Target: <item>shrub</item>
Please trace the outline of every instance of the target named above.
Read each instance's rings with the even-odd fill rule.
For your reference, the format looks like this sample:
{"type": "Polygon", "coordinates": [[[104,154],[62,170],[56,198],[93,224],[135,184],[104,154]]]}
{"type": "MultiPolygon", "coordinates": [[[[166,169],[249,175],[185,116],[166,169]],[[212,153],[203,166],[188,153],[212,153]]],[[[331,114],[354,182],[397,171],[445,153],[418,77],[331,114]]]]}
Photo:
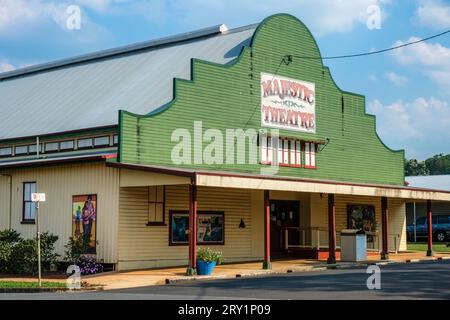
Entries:
{"type": "Polygon", "coordinates": [[[12,247],[8,268],[10,273],[21,274],[37,274],[37,245],[36,241],[31,239],[27,239],[19,242],[12,247]]]}
{"type": "Polygon", "coordinates": [[[81,237],[73,238],[75,237],[70,237],[68,243],[64,246],[66,250],[65,253],[65,260],[70,262],[76,264],[77,261],[83,253],[83,241],[81,237]]]}
{"type": "Polygon", "coordinates": [[[221,264],[223,259],[222,252],[218,251],[215,251],[209,248],[201,248],[197,250],[197,259],[208,263],[216,261],[216,264],[221,264]]]}
{"type": "Polygon", "coordinates": [[[7,273],[9,268],[9,263],[13,245],[12,243],[0,241],[0,273],[7,273]]]}
{"type": "MultiPolygon", "coordinates": [[[[57,241],[59,237],[48,232],[46,232],[41,234],[41,259],[43,270],[50,270],[51,266],[56,264],[58,259],[60,255],[55,253],[55,244],[57,241]]],[[[37,246],[37,242],[35,241],[36,242],[36,246],[37,246]]]]}
{"type": "Polygon", "coordinates": [[[19,233],[14,230],[10,229],[5,229],[7,230],[0,231],[0,242],[15,243],[20,241],[21,240],[20,233],[19,233]]]}
{"type": "MultiPolygon", "coordinates": [[[[5,230],[0,232],[0,272],[4,273],[27,274],[36,274],[38,269],[37,264],[37,239],[27,239],[25,240],[20,237],[20,234],[13,230],[5,230]]],[[[41,262],[42,270],[46,271],[50,269],[51,265],[55,264],[59,255],[54,252],[54,245],[58,238],[58,237],[47,232],[42,234],[41,235],[41,262]]]]}
{"type": "Polygon", "coordinates": [[[10,266],[10,259],[12,250],[14,245],[18,242],[22,240],[19,233],[13,230],[6,230],[0,231],[0,273],[8,273],[10,266]]]}

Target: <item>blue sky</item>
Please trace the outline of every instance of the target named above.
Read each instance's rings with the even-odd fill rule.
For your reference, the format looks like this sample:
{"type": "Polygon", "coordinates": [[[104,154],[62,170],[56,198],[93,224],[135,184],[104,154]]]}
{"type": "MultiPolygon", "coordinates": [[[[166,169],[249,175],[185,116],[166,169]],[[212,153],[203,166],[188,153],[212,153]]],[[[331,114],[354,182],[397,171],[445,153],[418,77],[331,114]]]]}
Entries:
{"type": "MultiPolygon", "coordinates": [[[[0,72],[99,50],[189,31],[213,25],[224,23],[230,28],[258,22],[272,14],[282,12],[293,14],[306,23],[315,36],[323,56],[364,52],[381,49],[421,38],[450,29],[450,0],[277,0],[189,0],[58,0],[0,0],[0,72]],[[77,5],[81,10],[81,30],[69,30],[66,26],[68,15],[66,11],[69,5],[77,5]],[[369,29],[366,23],[372,11],[367,12],[368,7],[377,5],[381,11],[381,25],[379,29],[369,29]]],[[[400,50],[370,57],[326,61],[338,85],[344,90],[357,92],[366,96],[367,112],[377,115],[378,133],[387,145],[394,149],[405,149],[407,158],[423,159],[438,153],[450,153],[450,33],[446,36],[400,50]]]]}

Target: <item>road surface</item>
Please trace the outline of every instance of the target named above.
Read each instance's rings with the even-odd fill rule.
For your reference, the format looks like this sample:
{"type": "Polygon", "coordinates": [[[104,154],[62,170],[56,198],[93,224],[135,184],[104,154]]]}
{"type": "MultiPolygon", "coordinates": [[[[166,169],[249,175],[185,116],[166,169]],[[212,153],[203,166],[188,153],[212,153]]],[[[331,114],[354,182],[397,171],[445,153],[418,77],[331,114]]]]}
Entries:
{"type": "Polygon", "coordinates": [[[77,293],[26,293],[0,294],[0,299],[83,299],[93,300],[112,299],[151,299],[193,299],[197,300],[210,299],[224,300],[241,299],[370,299],[450,299],[450,260],[404,264],[393,264],[381,266],[381,290],[368,290],[367,285],[367,280],[370,275],[366,273],[366,268],[341,269],[246,278],[191,281],[161,286],[155,286],[105,291],[77,293]]]}

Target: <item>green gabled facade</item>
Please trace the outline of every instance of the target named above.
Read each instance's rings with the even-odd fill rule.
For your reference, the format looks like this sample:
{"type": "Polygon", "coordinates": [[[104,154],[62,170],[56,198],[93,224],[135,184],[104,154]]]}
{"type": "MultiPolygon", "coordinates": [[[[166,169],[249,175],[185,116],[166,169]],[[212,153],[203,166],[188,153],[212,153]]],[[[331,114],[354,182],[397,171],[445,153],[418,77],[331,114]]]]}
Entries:
{"type": "MultiPolygon", "coordinates": [[[[279,135],[309,141],[320,141],[316,169],[289,167],[279,167],[278,176],[354,182],[404,185],[403,161],[404,151],[393,151],[383,144],[377,134],[375,117],[365,113],[365,96],[342,91],[334,82],[328,68],[323,64],[317,44],[307,27],[295,17],[285,14],[281,14],[268,17],[262,22],[254,33],[250,46],[243,49],[239,57],[229,64],[221,65],[193,59],[191,80],[174,79],[174,98],[171,103],[148,115],[136,115],[121,110],[119,117],[119,136],[120,144],[118,161],[125,163],[175,167],[260,174],[263,164],[193,164],[174,164],[171,159],[172,150],[178,142],[171,142],[172,133],[179,128],[188,130],[194,141],[194,121],[202,121],[203,131],[212,128],[220,130],[224,138],[224,162],[227,150],[225,146],[226,129],[262,129],[261,122],[261,73],[274,74],[315,84],[315,107],[316,129],[315,134],[281,129],[279,135]]],[[[210,142],[203,142],[204,151],[210,142]]],[[[192,144],[192,157],[194,157],[194,148],[192,144]]]]}

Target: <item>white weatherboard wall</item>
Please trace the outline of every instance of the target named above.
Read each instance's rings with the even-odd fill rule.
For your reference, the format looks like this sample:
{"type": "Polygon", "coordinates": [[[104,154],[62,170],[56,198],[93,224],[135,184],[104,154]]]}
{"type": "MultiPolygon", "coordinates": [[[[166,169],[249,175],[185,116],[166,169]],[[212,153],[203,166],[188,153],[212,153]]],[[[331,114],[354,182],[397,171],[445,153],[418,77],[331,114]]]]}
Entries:
{"type": "MultiPolygon", "coordinates": [[[[173,266],[186,266],[188,262],[188,246],[169,246],[169,210],[188,210],[188,185],[174,185],[166,187],[166,197],[165,216],[166,226],[146,226],[148,219],[148,192],[146,187],[121,188],[120,197],[119,240],[119,270],[173,266]]],[[[210,188],[199,187],[198,192],[198,211],[223,211],[225,215],[225,245],[209,245],[211,248],[222,251],[224,256],[224,262],[253,260],[261,258],[257,245],[262,247],[263,243],[258,243],[259,237],[255,234],[254,225],[261,227],[263,223],[255,222],[262,217],[262,211],[259,217],[255,216],[257,212],[252,209],[252,197],[256,196],[249,190],[210,188]],[[242,218],[247,226],[243,229],[238,226],[242,218]]]]}
{"type": "MultiPolygon", "coordinates": [[[[403,251],[407,249],[406,236],[406,213],[404,200],[388,198],[388,216],[389,250],[393,251],[396,249],[403,251]],[[397,247],[394,244],[396,239],[397,247]]],[[[380,238],[382,233],[381,212],[381,198],[377,197],[355,196],[335,195],[336,219],[337,246],[340,246],[340,231],[347,228],[347,206],[352,204],[371,205],[375,206],[376,224],[376,229],[380,238]]],[[[314,226],[328,229],[328,221],[327,210],[328,202],[326,193],[321,198],[319,193],[313,193],[311,196],[311,225],[314,226]]],[[[379,243],[381,247],[381,238],[379,243]]]]}
{"type": "Polygon", "coordinates": [[[400,199],[388,199],[388,226],[390,229],[388,230],[389,236],[389,250],[392,251],[398,250],[399,251],[403,251],[407,250],[406,224],[406,204],[404,200],[400,199]]]}
{"type": "MultiPolygon", "coordinates": [[[[97,258],[106,263],[116,263],[117,257],[118,211],[119,203],[119,169],[106,167],[103,162],[89,162],[89,163],[29,168],[13,169],[1,172],[13,175],[12,209],[12,228],[20,233],[25,238],[35,237],[37,227],[33,224],[22,224],[23,182],[37,182],[37,192],[46,193],[46,201],[40,204],[40,228],[42,232],[48,231],[59,236],[56,246],[57,253],[64,257],[64,246],[71,235],[72,229],[72,195],[97,194],[98,201],[97,206],[97,258]]],[[[9,218],[4,217],[9,215],[9,206],[5,199],[9,199],[9,191],[8,180],[4,183],[5,177],[0,177],[0,229],[8,228],[9,218]]]]}
{"type": "Polygon", "coordinates": [[[3,230],[9,228],[9,218],[10,198],[10,178],[7,176],[0,176],[0,230],[3,230]]]}

